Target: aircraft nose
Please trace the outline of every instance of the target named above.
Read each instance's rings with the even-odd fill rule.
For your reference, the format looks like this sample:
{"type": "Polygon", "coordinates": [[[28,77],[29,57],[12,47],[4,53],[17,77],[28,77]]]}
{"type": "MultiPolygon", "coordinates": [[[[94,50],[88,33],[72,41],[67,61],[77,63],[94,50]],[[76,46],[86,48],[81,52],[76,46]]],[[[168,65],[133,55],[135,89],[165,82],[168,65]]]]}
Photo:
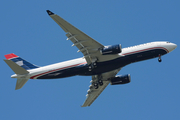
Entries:
{"type": "Polygon", "coordinates": [[[174,50],[177,46],[176,43],[175,45],[174,43],[174,50]]]}
{"type": "Polygon", "coordinates": [[[176,44],[172,43],[171,42],[168,48],[169,52],[173,51],[177,46],[176,44]]]}

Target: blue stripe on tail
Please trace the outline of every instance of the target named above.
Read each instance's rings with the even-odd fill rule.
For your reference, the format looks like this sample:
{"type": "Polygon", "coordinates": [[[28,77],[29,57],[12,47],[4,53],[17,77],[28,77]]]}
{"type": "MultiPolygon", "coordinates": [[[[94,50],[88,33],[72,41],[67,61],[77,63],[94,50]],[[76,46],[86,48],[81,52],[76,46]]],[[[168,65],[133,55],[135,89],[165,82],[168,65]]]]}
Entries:
{"type": "Polygon", "coordinates": [[[17,58],[12,58],[11,60],[20,66],[27,70],[38,68],[39,68],[39,67],[33,64],[32,64],[25,60],[20,57],[15,57],[17,58]]]}

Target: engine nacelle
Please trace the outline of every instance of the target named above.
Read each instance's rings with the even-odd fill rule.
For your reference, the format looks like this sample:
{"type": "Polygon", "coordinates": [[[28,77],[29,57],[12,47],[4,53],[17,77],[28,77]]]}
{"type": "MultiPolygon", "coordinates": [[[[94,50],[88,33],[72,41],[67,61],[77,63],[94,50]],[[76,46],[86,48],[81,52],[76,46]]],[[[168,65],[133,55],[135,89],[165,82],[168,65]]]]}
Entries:
{"type": "Polygon", "coordinates": [[[118,45],[114,45],[106,46],[102,49],[100,51],[102,55],[106,55],[117,54],[122,52],[121,48],[121,44],[116,44],[118,45]]]}
{"type": "Polygon", "coordinates": [[[117,76],[111,80],[111,85],[124,84],[129,83],[131,81],[130,74],[125,75],[117,76]]]}

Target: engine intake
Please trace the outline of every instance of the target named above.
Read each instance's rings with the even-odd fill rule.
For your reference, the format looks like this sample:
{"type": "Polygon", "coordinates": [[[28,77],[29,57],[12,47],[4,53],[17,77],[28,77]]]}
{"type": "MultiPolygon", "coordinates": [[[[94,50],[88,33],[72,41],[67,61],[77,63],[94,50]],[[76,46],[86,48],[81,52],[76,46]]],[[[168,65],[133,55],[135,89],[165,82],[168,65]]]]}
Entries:
{"type": "Polygon", "coordinates": [[[116,44],[118,45],[114,45],[106,46],[102,49],[100,51],[102,55],[106,55],[117,54],[122,52],[121,48],[121,44],[116,44]]]}
{"type": "Polygon", "coordinates": [[[129,83],[131,81],[130,74],[125,75],[117,76],[111,80],[111,85],[124,84],[129,83]]]}

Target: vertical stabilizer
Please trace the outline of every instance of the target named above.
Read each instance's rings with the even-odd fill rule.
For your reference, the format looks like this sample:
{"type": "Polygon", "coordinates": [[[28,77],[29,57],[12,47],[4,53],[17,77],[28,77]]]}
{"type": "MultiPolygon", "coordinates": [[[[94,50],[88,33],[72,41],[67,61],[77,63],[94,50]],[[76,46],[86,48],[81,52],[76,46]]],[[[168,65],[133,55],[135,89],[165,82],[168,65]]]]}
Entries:
{"type": "Polygon", "coordinates": [[[5,58],[8,60],[10,60],[14,62],[18,65],[27,70],[38,68],[39,67],[25,60],[18,56],[13,53],[12,53],[10,54],[5,55],[5,58]]]}
{"type": "Polygon", "coordinates": [[[11,60],[4,59],[4,60],[7,64],[14,72],[14,73],[18,74],[22,74],[20,75],[24,74],[28,74],[29,72],[23,68],[21,67],[17,64],[11,60]]]}

